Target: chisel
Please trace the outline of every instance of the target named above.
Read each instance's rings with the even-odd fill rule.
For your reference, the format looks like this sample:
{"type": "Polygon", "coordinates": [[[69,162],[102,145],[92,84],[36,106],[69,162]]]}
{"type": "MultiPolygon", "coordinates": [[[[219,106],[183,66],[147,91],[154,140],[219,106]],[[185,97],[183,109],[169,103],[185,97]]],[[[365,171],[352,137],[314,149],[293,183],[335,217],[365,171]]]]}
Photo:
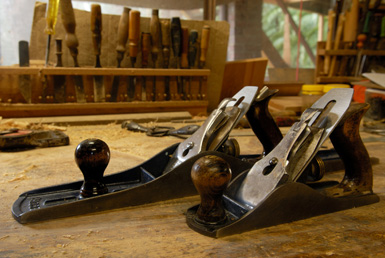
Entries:
{"type": "MultiPolygon", "coordinates": [[[[19,88],[22,95],[26,101],[27,103],[31,103],[31,80],[30,75],[24,74],[20,75],[19,76],[19,88]]],[[[29,45],[27,41],[19,41],[19,66],[22,67],[29,67],[29,45]]]]}
{"type": "MultiPolygon", "coordinates": [[[[117,44],[116,50],[117,52],[117,68],[121,68],[121,61],[123,60],[125,52],[126,52],[126,43],[128,38],[129,22],[129,14],[131,9],[126,7],[124,7],[122,15],[120,19],[118,27],[117,44]]],[[[117,100],[118,91],[120,80],[120,76],[114,76],[111,92],[111,101],[116,102],[117,100]]]]}
{"type": "MultiPolygon", "coordinates": [[[[333,49],[338,51],[341,40],[343,31],[343,30],[345,19],[345,13],[341,12],[338,19],[338,24],[335,36],[334,44],[333,49]]],[[[335,75],[335,70],[337,61],[337,57],[335,54],[332,58],[329,71],[328,77],[331,77],[335,75]]]]}
{"type": "MultiPolygon", "coordinates": [[[[153,68],[157,68],[157,62],[159,53],[160,37],[161,30],[160,26],[159,15],[159,10],[157,9],[153,9],[152,11],[152,15],[150,21],[150,29],[152,42],[151,51],[151,55],[153,64],[153,68]]],[[[163,100],[164,98],[164,79],[159,77],[149,77],[148,80],[152,80],[153,85],[152,89],[151,89],[147,89],[147,95],[148,95],[149,91],[151,90],[152,98],[152,99],[148,98],[151,96],[147,96],[147,99],[148,100],[163,100]]]]}
{"type": "Polygon", "coordinates": [[[44,31],[48,35],[47,40],[46,54],[45,61],[45,66],[47,66],[49,61],[50,48],[51,36],[55,34],[55,27],[57,19],[58,10],[59,0],[49,0],[47,9],[46,14],[46,23],[47,21],[46,27],[44,31]]]}
{"type": "MultiPolygon", "coordinates": [[[[200,47],[200,51],[199,66],[202,70],[203,69],[206,63],[207,53],[209,44],[210,34],[210,28],[208,25],[204,25],[202,29],[200,47]]],[[[199,99],[206,99],[207,95],[207,79],[202,78],[200,83],[199,92],[199,99]]]]}
{"type": "MultiPolygon", "coordinates": [[[[357,36],[358,17],[359,13],[359,0],[353,0],[351,3],[350,7],[346,10],[346,14],[343,34],[343,38],[344,48],[347,49],[352,49],[353,46],[357,36]]],[[[349,68],[349,56],[343,56],[339,68],[338,76],[348,75],[349,76],[350,69],[349,68]]]]}
{"type": "MultiPolygon", "coordinates": [[[[182,27],[182,34],[181,59],[181,68],[183,69],[187,69],[189,68],[188,55],[189,37],[189,33],[188,28],[184,27],[182,27]]],[[[188,77],[184,76],[182,78],[182,94],[186,100],[190,100],[191,99],[190,90],[190,82],[188,77]]]]}
{"type": "MultiPolygon", "coordinates": [[[[101,6],[98,4],[91,4],[91,24],[92,38],[94,53],[96,57],[95,64],[95,68],[101,68],[100,56],[101,54],[101,44],[102,38],[101,34],[102,28],[102,19],[101,6]]],[[[94,75],[94,102],[105,102],[105,91],[103,79],[103,76],[98,75],[94,75]]]]}
{"type": "Polygon", "coordinates": [[[379,50],[385,50],[385,16],[383,16],[381,20],[381,26],[380,39],[377,45],[376,49],[379,50]]]}
{"type": "MultiPolygon", "coordinates": [[[[56,75],[53,77],[54,83],[54,99],[56,103],[62,103],[66,102],[66,80],[65,75],[56,75]]],[[[63,66],[62,61],[62,39],[57,39],[55,40],[56,44],[56,54],[57,58],[56,67],[61,67],[63,66]]]]}
{"type": "MultiPolygon", "coordinates": [[[[195,68],[196,59],[198,47],[198,31],[194,30],[191,30],[189,37],[188,58],[189,67],[191,68],[195,68]]],[[[190,78],[190,90],[191,100],[196,100],[198,99],[199,89],[199,78],[195,76],[191,77],[190,78]]]]}
{"type": "MultiPolygon", "coordinates": [[[[173,17],[171,20],[171,26],[170,24],[171,30],[171,38],[173,53],[174,54],[175,68],[179,69],[180,67],[181,46],[182,35],[180,18],[178,17],[173,17]]],[[[178,96],[182,99],[184,99],[182,85],[180,79],[178,76],[177,81],[178,96]]]]}
{"type": "MultiPolygon", "coordinates": [[[[68,48],[69,48],[71,56],[73,57],[74,63],[74,67],[79,67],[77,56],[78,56],[78,47],[79,43],[75,33],[76,23],[73,9],[71,0],[61,0],[60,2],[62,18],[62,22],[66,32],[65,40],[68,48]]],[[[74,78],[77,102],[83,103],[86,102],[83,83],[82,76],[76,75],[72,78],[74,78]]]]}
{"type": "MultiPolygon", "coordinates": [[[[332,44],[334,20],[336,19],[336,15],[334,11],[333,10],[329,10],[328,15],[328,30],[325,48],[325,50],[331,50],[332,48],[332,44]]],[[[326,75],[328,75],[330,66],[331,56],[329,55],[325,55],[324,60],[324,66],[323,73],[326,75]]]]}
{"type": "MultiPolygon", "coordinates": [[[[137,84],[136,91],[137,99],[140,100],[144,101],[148,100],[152,100],[152,98],[151,94],[153,94],[153,82],[151,77],[147,78],[143,76],[140,83],[140,81],[138,77],[136,79],[136,86],[137,84]],[[146,96],[149,95],[151,96],[146,96]]],[[[147,32],[143,32],[141,36],[141,42],[142,64],[142,68],[148,68],[148,62],[149,56],[151,49],[151,34],[147,32]]]]}
{"type": "MultiPolygon", "coordinates": [[[[163,60],[163,68],[167,69],[169,67],[170,49],[170,24],[169,20],[162,20],[161,23],[161,36],[163,60]]],[[[170,83],[169,78],[167,75],[165,78],[165,88],[166,100],[174,99],[174,96],[171,96],[170,87],[170,83]]]]}
{"type": "MultiPolygon", "coordinates": [[[[135,10],[131,10],[129,14],[129,54],[132,68],[135,68],[136,59],[138,54],[140,35],[140,12],[135,10]]],[[[132,101],[134,99],[135,95],[135,77],[131,76],[129,76],[129,83],[127,91],[128,95],[128,101],[132,101]]]]}

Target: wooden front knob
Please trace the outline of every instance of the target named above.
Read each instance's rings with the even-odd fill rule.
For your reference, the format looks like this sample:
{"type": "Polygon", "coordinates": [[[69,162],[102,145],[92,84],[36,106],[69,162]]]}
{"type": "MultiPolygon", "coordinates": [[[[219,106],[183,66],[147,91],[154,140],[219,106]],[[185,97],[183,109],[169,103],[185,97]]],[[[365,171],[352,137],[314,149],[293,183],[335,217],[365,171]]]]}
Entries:
{"type": "Polygon", "coordinates": [[[83,141],[76,147],[75,154],[75,160],[84,177],[84,182],[80,190],[81,197],[91,197],[109,192],[106,186],[103,182],[103,175],[106,168],[109,162],[110,158],[110,152],[109,148],[105,142],[101,140],[97,139],[88,139],[83,141]]]}
{"type": "Polygon", "coordinates": [[[201,197],[201,203],[197,211],[196,220],[201,223],[208,224],[219,224],[226,221],[226,213],[222,201],[223,194],[231,178],[231,170],[227,162],[218,156],[212,155],[207,155],[197,160],[193,165],[191,172],[192,181],[201,197]]]}

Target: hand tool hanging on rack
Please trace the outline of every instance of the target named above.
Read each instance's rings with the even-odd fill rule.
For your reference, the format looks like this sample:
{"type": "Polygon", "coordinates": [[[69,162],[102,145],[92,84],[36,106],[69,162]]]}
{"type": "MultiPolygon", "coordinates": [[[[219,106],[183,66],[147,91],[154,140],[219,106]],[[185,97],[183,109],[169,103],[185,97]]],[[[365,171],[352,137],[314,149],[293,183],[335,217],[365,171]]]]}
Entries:
{"type": "Polygon", "coordinates": [[[374,203],[379,201],[379,197],[372,193],[372,172],[368,154],[359,135],[359,123],[368,106],[364,104],[348,108],[353,94],[353,89],[332,89],[302,114],[301,120],[294,125],[276,147],[268,154],[254,164],[252,168],[240,174],[230,183],[232,166],[222,159],[212,155],[203,157],[197,160],[192,167],[191,174],[193,182],[201,196],[201,204],[188,209],[186,216],[189,227],[202,234],[213,237],[220,237],[306,218],[332,212],[374,203]],[[322,182],[318,184],[306,185],[297,181],[301,174],[329,135],[335,148],[342,158],[346,166],[344,180],[330,187],[330,182],[322,182]],[[217,180],[207,181],[209,177],[217,180]],[[350,166],[353,159],[355,164],[350,166]],[[356,145],[359,150],[354,150],[356,145]]]}
{"type": "MultiPolygon", "coordinates": [[[[70,51],[70,53],[73,58],[74,63],[74,67],[79,67],[78,58],[77,60],[78,52],[78,47],[79,43],[75,33],[76,23],[73,9],[71,0],[61,0],[60,2],[62,21],[64,27],[66,31],[65,41],[70,51]]],[[[82,103],[86,102],[85,96],[82,76],[78,75],[74,75],[73,77],[75,85],[76,95],[77,102],[82,103]]]]}
{"type": "MultiPolygon", "coordinates": [[[[56,75],[53,77],[54,85],[54,99],[56,103],[65,103],[66,101],[66,76],[64,75],[56,75]]],[[[57,61],[55,67],[63,67],[62,60],[62,39],[57,39],[55,40],[56,44],[56,51],[57,61]]]]}
{"type": "MultiPolygon", "coordinates": [[[[129,55],[131,63],[131,68],[135,68],[136,59],[139,51],[140,29],[140,12],[136,10],[131,10],[129,14],[129,55]]],[[[127,91],[128,95],[127,101],[131,101],[134,99],[135,95],[135,77],[133,76],[129,76],[129,82],[127,91]]]]}
{"type": "Polygon", "coordinates": [[[57,20],[58,9],[60,0],[49,0],[47,9],[46,14],[46,23],[47,21],[46,27],[44,31],[48,35],[47,40],[46,54],[45,61],[45,66],[48,66],[50,50],[51,36],[55,34],[55,27],[57,20]]]}
{"type": "MultiPolygon", "coordinates": [[[[161,23],[161,40],[162,44],[163,64],[163,68],[167,69],[169,67],[170,51],[170,21],[168,20],[162,20],[161,23]]],[[[170,86],[170,77],[166,75],[165,80],[165,88],[166,100],[174,100],[175,98],[174,94],[171,93],[170,86]]]]}
{"type": "MultiPolygon", "coordinates": [[[[20,91],[26,102],[27,103],[31,103],[31,93],[32,89],[31,80],[31,76],[26,74],[23,74],[19,75],[19,87],[20,91]]],[[[29,45],[27,41],[19,41],[19,46],[18,44],[19,50],[19,66],[22,67],[29,67],[29,45]]]]}
{"type": "MultiPolygon", "coordinates": [[[[151,18],[150,23],[150,28],[152,41],[151,56],[152,56],[153,68],[157,68],[157,64],[159,55],[159,47],[161,43],[161,27],[159,19],[159,9],[153,9],[151,18]]],[[[161,76],[156,76],[154,77],[149,77],[149,79],[153,81],[152,94],[152,99],[147,96],[147,100],[158,101],[163,101],[165,98],[165,77],[161,76]]],[[[147,94],[149,93],[150,87],[147,90],[147,94]]]]}
{"type": "MultiPolygon", "coordinates": [[[[121,63],[124,57],[126,50],[126,43],[128,38],[129,24],[129,14],[131,9],[126,7],[124,7],[122,15],[121,15],[118,27],[117,38],[117,45],[116,49],[117,53],[117,68],[121,68],[121,63]]],[[[116,102],[118,98],[118,92],[120,81],[120,77],[122,76],[114,76],[111,92],[111,99],[110,99],[112,102],[116,102]]]]}
{"type": "MultiPolygon", "coordinates": [[[[174,56],[174,63],[175,63],[174,67],[178,69],[180,68],[180,59],[181,53],[182,35],[180,18],[178,17],[173,17],[171,20],[171,26],[170,24],[171,30],[171,38],[172,48],[174,56]]],[[[185,99],[185,97],[183,94],[183,89],[181,81],[181,79],[178,75],[177,80],[177,99],[185,99]]]]}
{"type": "MultiPolygon", "coordinates": [[[[336,19],[336,15],[334,11],[333,10],[329,10],[328,15],[328,30],[325,48],[325,50],[331,50],[332,48],[332,44],[334,20],[336,19]]],[[[329,73],[331,57],[330,55],[326,55],[324,59],[324,69],[323,73],[326,75],[330,74],[329,73]]]]}
{"type": "MultiPolygon", "coordinates": [[[[350,6],[346,6],[345,16],[345,20],[343,32],[343,39],[344,49],[352,49],[356,40],[357,36],[357,31],[359,12],[359,0],[353,0],[350,4],[350,6]]],[[[349,64],[350,59],[348,55],[344,55],[339,66],[338,76],[350,75],[352,70],[349,64]]],[[[350,3],[346,0],[343,5],[347,5],[350,3]]]]}
{"type": "MultiPolygon", "coordinates": [[[[231,131],[248,110],[257,93],[258,87],[245,87],[230,99],[224,99],[197,131],[181,143],[170,146],[149,160],[131,169],[103,177],[103,173],[108,163],[110,155],[109,148],[103,141],[96,139],[85,140],[76,147],[75,154],[75,159],[84,176],[85,180],[62,185],[43,188],[24,193],[17,199],[12,208],[13,217],[20,223],[26,223],[77,215],[118,208],[138,205],[188,196],[196,194],[189,172],[193,163],[205,153],[210,153],[220,148],[226,141],[231,131]]],[[[237,174],[251,167],[252,164],[230,155],[222,153],[222,157],[234,167],[233,173],[237,174]]]]}
{"type": "MultiPolygon", "coordinates": [[[[201,38],[200,51],[199,66],[202,70],[204,68],[206,63],[207,53],[209,45],[210,35],[210,28],[208,25],[204,25],[202,29],[201,38]]],[[[199,93],[200,98],[199,99],[203,100],[207,99],[207,77],[203,78],[202,78],[200,82],[199,93]]]]}
{"type": "Polygon", "coordinates": [[[381,0],[375,0],[373,7],[369,10],[370,0],[366,0],[363,6],[362,10],[362,15],[359,23],[360,25],[359,34],[357,37],[357,47],[358,51],[355,66],[355,76],[359,76],[362,74],[365,64],[367,57],[367,56],[362,54],[363,50],[364,49],[369,47],[370,39],[370,37],[368,41],[368,37],[370,36],[370,31],[372,23],[373,16],[373,12],[378,8],[381,3],[381,0]]]}
{"type": "MultiPolygon", "coordinates": [[[[369,50],[376,50],[379,42],[380,41],[381,27],[381,22],[382,14],[378,13],[374,13],[372,16],[370,24],[369,32],[368,47],[369,50]]],[[[371,55],[367,57],[367,59],[366,63],[362,64],[362,68],[361,71],[367,71],[372,72],[372,70],[377,70],[375,69],[379,66],[383,66],[383,62],[379,59],[381,59],[381,56],[371,55]]],[[[375,11],[374,9],[373,12],[375,11]]]]}
{"type": "MultiPolygon", "coordinates": [[[[95,62],[95,68],[102,68],[100,60],[101,51],[102,35],[101,36],[102,28],[102,19],[101,6],[97,4],[91,4],[91,22],[92,40],[94,51],[96,57],[95,62]]],[[[105,102],[105,96],[104,77],[99,75],[94,75],[94,102],[105,102]]]]}
{"type": "MultiPolygon", "coordinates": [[[[153,82],[152,78],[143,76],[141,77],[136,77],[135,98],[135,100],[144,101],[148,100],[151,101],[154,93],[153,92],[153,82]],[[146,95],[149,94],[149,96],[146,95]]],[[[149,58],[150,53],[151,49],[151,34],[147,32],[142,32],[141,37],[141,42],[142,64],[142,68],[148,68],[149,58]]]]}
{"type": "MultiPolygon", "coordinates": [[[[189,67],[188,56],[189,33],[188,28],[184,27],[181,28],[182,31],[181,36],[182,36],[181,53],[181,68],[184,69],[188,69],[189,67]]],[[[189,77],[183,76],[181,80],[182,84],[182,93],[184,97],[185,95],[185,100],[191,100],[190,89],[190,84],[189,77]]]]}
{"type": "Polygon", "coordinates": [[[385,17],[384,15],[381,19],[381,26],[380,39],[377,45],[376,49],[379,50],[385,50],[385,17]]]}
{"type": "MultiPolygon", "coordinates": [[[[194,68],[196,67],[195,62],[196,64],[196,60],[198,48],[198,31],[195,30],[191,30],[189,37],[188,50],[188,60],[189,66],[190,68],[194,68]]],[[[199,92],[200,82],[199,78],[194,76],[195,77],[190,77],[189,80],[190,88],[189,93],[191,97],[191,100],[197,100],[198,98],[199,92]]]]}
{"type": "MultiPolygon", "coordinates": [[[[334,42],[333,50],[337,50],[340,48],[340,44],[342,37],[343,30],[345,21],[345,13],[343,12],[341,12],[338,19],[338,23],[336,32],[334,42]]],[[[330,77],[334,76],[336,71],[335,72],[337,61],[337,55],[334,55],[332,58],[330,67],[328,77],[330,77]]]]}

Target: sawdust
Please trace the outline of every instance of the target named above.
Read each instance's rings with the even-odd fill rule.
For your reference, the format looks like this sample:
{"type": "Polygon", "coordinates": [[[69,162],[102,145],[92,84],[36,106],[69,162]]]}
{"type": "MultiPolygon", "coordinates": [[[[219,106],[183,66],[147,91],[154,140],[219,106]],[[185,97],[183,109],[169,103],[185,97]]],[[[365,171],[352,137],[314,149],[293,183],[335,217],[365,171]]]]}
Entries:
{"type": "Polygon", "coordinates": [[[16,121],[12,119],[10,119],[4,120],[0,119],[0,131],[3,131],[8,130],[12,128],[24,129],[37,130],[53,130],[66,131],[67,127],[60,126],[56,126],[51,124],[33,123],[22,121],[16,121]]]}

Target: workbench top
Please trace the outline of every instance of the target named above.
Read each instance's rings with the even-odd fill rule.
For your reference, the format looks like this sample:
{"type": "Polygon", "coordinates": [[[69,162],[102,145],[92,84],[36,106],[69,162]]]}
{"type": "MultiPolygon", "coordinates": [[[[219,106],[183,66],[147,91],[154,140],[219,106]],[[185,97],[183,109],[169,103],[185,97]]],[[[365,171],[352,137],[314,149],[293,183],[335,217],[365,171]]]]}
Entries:
{"type": "MultiPolygon", "coordinates": [[[[74,151],[77,144],[84,139],[96,137],[103,140],[109,145],[111,152],[111,160],[105,174],[109,174],[127,169],[146,160],[163,149],[182,140],[174,137],[151,138],[141,133],[129,132],[116,124],[89,126],[69,126],[66,131],[71,141],[70,146],[37,149],[20,152],[0,152],[1,171],[0,186],[1,190],[0,223],[0,257],[385,257],[385,143],[384,137],[365,133],[361,134],[370,155],[380,159],[380,164],[374,166],[374,192],[380,196],[380,202],[375,204],[334,213],[218,239],[214,239],[198,234],[187,226],[184,214],[189,207],[199,203],[198,196],[92,214],[24,225],[19,224],[11,216],[11,205],[23,191],[84,179],[74,161],[74,151]]],[[[237,129],[233,133],[239,142],[243,153],[260,153],[261,147],[255,136],[251,136],[251,131],[247,129],[237,129]]]]}

